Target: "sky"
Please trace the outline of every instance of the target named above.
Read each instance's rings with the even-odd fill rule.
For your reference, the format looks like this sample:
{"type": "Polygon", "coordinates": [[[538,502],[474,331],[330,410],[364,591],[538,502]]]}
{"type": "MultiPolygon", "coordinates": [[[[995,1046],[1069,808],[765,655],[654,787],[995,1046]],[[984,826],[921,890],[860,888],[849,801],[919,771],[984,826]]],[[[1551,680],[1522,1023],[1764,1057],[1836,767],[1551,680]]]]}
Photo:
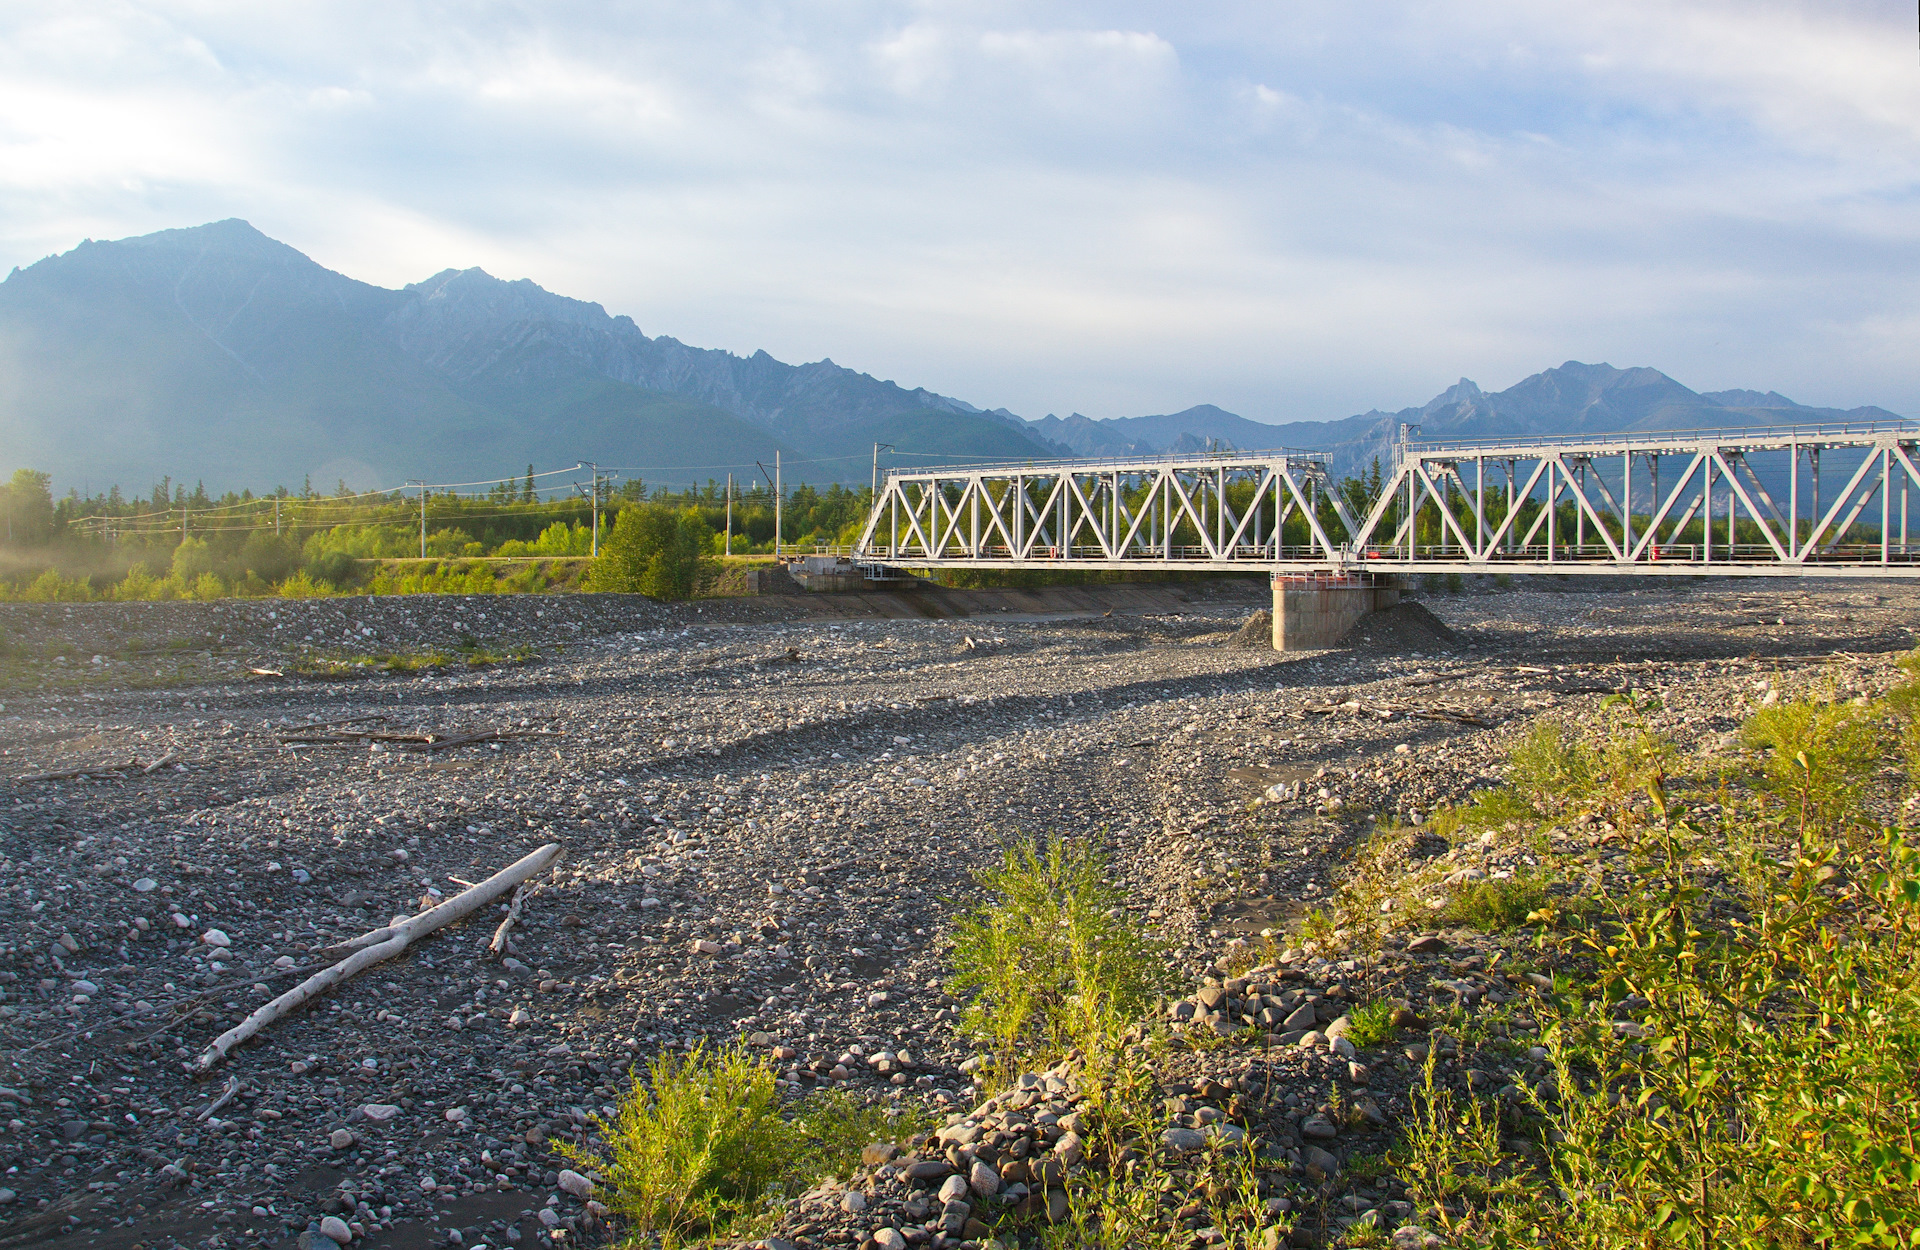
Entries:
{"type": "Polygon", "coordinates": [[[239,216],[335,270],[390,287],[469,265],[588,300],[694,345],[836,363],[1022,415],[1136,416],[1209,402],[1261,421],[1325,419],[1422,403],[1463,375],[1493,390],[1568,359],[1657,367],[1695,389],[1772,388],[1804,403],[1920,411],[1920,63],[1912,4],[1667,0],[1022,4],[560,0],[538,2],[9,0],[0,7],[0,269],[103,239],[239,216]]]}

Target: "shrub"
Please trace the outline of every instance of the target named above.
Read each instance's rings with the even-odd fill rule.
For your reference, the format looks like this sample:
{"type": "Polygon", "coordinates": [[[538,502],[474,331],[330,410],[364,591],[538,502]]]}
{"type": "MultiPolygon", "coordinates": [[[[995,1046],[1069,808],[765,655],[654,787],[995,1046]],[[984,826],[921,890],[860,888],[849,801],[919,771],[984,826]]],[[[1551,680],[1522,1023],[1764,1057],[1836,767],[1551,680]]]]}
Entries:
{"type": "Polygon", "coordinates": [[[123,601],[153,600],[161,597],[163,582],[153,577],[144,563],[136,562],[131,566],[123,580],[110,591],[112,598],[123,601]]]}
{"type": "Polygon", "coordinates": [[[1538,813],[1508,786],[1477,792],[1465,806],[1436,809],[1431,818],[1431,827],[1438,836],[1449,838],[1465,830],[1499,829],[1515,823],[1526,823],[1537,819],[1538,813]]]}
{"type": "Polygon", "coordinates": [[[1593,751],[1571,735],[1566,726],[1556,721],[1542,721],[1534,726],[1509,752],[1507,777],[1509,786],[1537,809],[1552,812],[1578,801],[1588,793],[1594,781],[1595,759],[1593,751]]]}
{"type": "Polygon", "coordinates": [[[1920,850],[1901,829],[1842,842],[1819,819],[1857,824],[1858,810],[1827,810],[1818,788],[1846,789],[1902,747],[1892,734],[1858,736],[1883,710],[1802,705],[1755,715],[1743,729],[1746,741],[1771,753],[1755,767],[1756,790],[1720,785],[1712,827],[1697,825],[1687,808],[1689,777],[1668,772],[1672,749],[1640,726],[1609,747],[1606,758],[1632,766],[1650,804],[1622,800],[1608,814],[1632,839],[1629,877],[1606,888],[1569,934],[1543,940],[1560,956],[1552,986],[1532,1008],[1540,1019],[1549,1070],[1516,1085],[1517,1106],[1463,1097],[1433,1080],[1435,1047],[1397,1160],[1411,1170],[1419,1219],[1431,1219],[1457,1244],[1565,1247],[1920,1246],[1920,1166],[1908,1129],[1920,1087],[1920,850]],[[1531,1140],[1524,1154],[1505,1148],[1503,1125],[1531,1140]]]}
{"type": "Polygon", "coordinates": [[[331,587],[346,587],[358,582],[358,561],[346,552],[334,550],[321,553],[308,560],[304,572],[316,583],[324,583],[331,587]]]}
{"type": "Polygon", "coordinates": [[[931,1115],[923,1108],[907,1102],[898,1110],[867,1101],[847,1090],[837,1090],[813,1094],[793,1106],[787,1119],[792,1132],[790,1157],[784,1166],[783,1189],[790,1190],[831,1176],[846,1175],[859,1161],[865,1146],[884,1141],[902,1142],[931,1126],[931,1115]]]}
{"type": "Polygon", "coordinates": [[[589,575],[586,589],[598,592],[641,593],[657,599],[676,600],[689,598],[697,585],[710,532],[696,510],[680,511],[663,504],[643,504],[624,508],[602,544],[602,553],[589,575]]]}
{"type": "Polygon", "coordinates": [[[176,547],[171,559],[171,573],[174,580],[182,586],[191,586],[201,575],[211,571],[213,562],[208,543],[203,539],[187,536],[176,547]]]}
{"type": "Polygon", "coordinates": [[[301,599],[325,597],[334,593],[333,587],[324,582],[314,580],[305,569],[297,571],[276,587],[276,593],[282,598],[301,599]]]}
{"type": "Polygon", "coordinates": [[[266,583],[277,582],[290,575],[299,562],[299,546],[290,539],[277,535],[269,529],[259,529],[249,534],[242,546],[238,557],[240,565],[266,583]]]}
{"type": "Polygon", "coordinates": [[[60,602],[85,602],[93,597],[89,585],[84,579],[63,577],[56,569],[48,569],[23,588],[19,596],[22,601],[43,603],[60,602]]]}
{"type": "Polygon", "coordinates": [[[1547,896],[1543,881],[1537,877],[1515,875],[1507,878],[1492,878],[1461,884],[1442,913],[1444,918],[1454,923],[1487,932],[1508,931],[1526,923],[1530,915],[1546,906],[1547,896]]]}
{"type": "Polygon", "coordinates": [[[1797,701],[1756,712],[1742,728],[1742,739],[1748,746],[1766,751],[1762,782],[1777,795],[1791,802],[1803,828],[1829,828],[1839,824],[1858,806],[1864,782],[1878,766],[1880,737],[1886,731],[1880,710],[1848,703],[1823,705],[1797,701]]]}
{"type": "Polygon", "coordinates": [[[764,1201],[780,1178],[792,1151],[793,1130],[779,1117],[773,1070],[764,1061],[733,1047],[709,1051],[702,1043],[681,1059],[663,1052],[649,1066],[645,1082],[635,1079],[611,1118],[594,1117],[606,1148],[603,1156],[568,1143],[558,1143],[561,1153],[601,1175],[607,1205],[636,1232],[657,1236],[665,1247],[720,1238],[764,1201]]]}
{"type": "Polygon", "coordinates": [[[975,874],[989,896],[956,924],[950,993],[973,1000],[965,1016],[970,1029],[1006,1063],[1021,1054],[1058,1055],[1076,1047],[1090,1053],[1104,1048],[1146,1008],[1162,977],[1164,965],[1151,943],[1124,920],[1124,895],[1114,887],[1102,856],[1084,844],[1070,844],[1056,837],[1043,848],[1030,841],[1007,849],[1002,866],[975,874]]]}
{"type": "Polygon", "coordinates": [[[1364,1049],[1380,1045],[1392,1040],[1398,1031],[1392,1023],[1393,1008],[1385,1002],[1373,1002],[1362,1006],[1349,1013],[1349,1029],[1347,1035],[1354,1045],[1364,1049]]]}

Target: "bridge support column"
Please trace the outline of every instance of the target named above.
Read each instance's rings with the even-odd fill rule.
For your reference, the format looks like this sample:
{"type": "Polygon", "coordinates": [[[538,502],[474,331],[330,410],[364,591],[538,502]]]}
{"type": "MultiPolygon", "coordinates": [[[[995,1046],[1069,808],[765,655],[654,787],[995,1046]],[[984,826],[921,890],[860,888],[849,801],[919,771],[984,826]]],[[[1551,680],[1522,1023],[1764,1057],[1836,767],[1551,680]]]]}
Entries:
{"type": "Polygon", "coordinates": [[[1274,574],[1272,582],[1273,601],[1272,614],[1273,648],[1278,651],[1316,650],[1333,648],[1366,614],[1398,604],[1401,589],[1392,576],[1364,574],[1300,575],[1274,574]]]}

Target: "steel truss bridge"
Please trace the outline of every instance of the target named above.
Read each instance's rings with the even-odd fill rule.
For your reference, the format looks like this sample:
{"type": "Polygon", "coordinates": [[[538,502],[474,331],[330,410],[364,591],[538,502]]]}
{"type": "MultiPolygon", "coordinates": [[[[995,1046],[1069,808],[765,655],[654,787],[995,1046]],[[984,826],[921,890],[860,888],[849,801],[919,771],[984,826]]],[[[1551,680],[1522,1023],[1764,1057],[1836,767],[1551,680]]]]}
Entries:
{"type": "Polygon", "coordinates": [[[1201,570],[1243,565],[1280,575],[1433,572],[1920,576],[1920,554],[1909,542],[1909,496],[1920,483],[1920,424],[1880,422],[1810,427],[1605,434],[1578,438],[1450,443],[1402,441],[1378,492],[1342,493],[1321,453],[1290,450],[987,465],[888,473],[852,554],[859,562],[940,568],[990,567],[1201,570]]]}

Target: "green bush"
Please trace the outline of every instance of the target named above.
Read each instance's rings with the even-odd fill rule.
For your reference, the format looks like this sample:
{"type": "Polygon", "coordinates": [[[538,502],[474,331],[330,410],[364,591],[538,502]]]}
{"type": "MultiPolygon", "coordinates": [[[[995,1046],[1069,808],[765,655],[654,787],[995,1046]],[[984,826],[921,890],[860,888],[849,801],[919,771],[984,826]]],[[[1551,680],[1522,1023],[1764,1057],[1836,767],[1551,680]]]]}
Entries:
{"type": "Polygon", "coordinates": [[[1350,1011],[1348,1036],[1355,1046],[1365,1049],[1381,1045],[1393,1039],[1398,1032],[1392,1022],[1393,1008],[1385,1002],[1372,1002],[1350,1011]]]}
{"type": "Polygon", "coordinates": [[[56,569],[47,569],[18,593],[21,601],[42,603],[63,602],[84,602],[93,598],[90,586],[84,579],[63,577],[56,569]]]}
{"type": "Polygon", "coordinates": [[[353,585],[358,581],[359,567],[357,560],[347,553],[335,550],[323,552],[309,559],[304,571],[314,582],[327,584],[332,587],[343,588],[353,585]]]}
{"type": "Polygon", "coordinates": [[[1510,787],[1499,787],[1475,793],[1470,802],[1463,806],[1436,809],[1431,818],[1431,827],[1438,836],[1450,838],[1465,830],[1497,830],[1515,823],[1527,823],[1538,819],[1538,813],[1510,787]]]}
{"type": "Polygon", "coordinates": [[[136,562],[131,566],[123,580],[110,590],[111,598],[124,601],[137,601],[158,599],[161,595],[162,581],[153,577],[143,562],[136,562]]]}
{"type": "Polygon", "coordinates": [[[928,1128],[929,1117],[922,1109],[893,1110],[844,1091],[816,1094],[793,1104],[783,1119],[768,1061],[735,1046],[710,1050],[702,1043],[682,1058],[663,1052],[650,1063],[644,1078],[634,1077],[611,1118],[594,1117],[603,1148],[596,1151],[561,1142],[560,1152],[600,1177],[606,1203],[630,1231],[668,1247],[738,1238],[755,1227],[770,1199],[790,1195],[825,1178],[851,1174],[867,1144],[910,1137],[928,1128]]]}
{"type": "Polygon", "coordinates": [[[1547,905],[1547,895],[1543,881],[1537,877],[1516,875],[1508,878],[1492,878],[1464,883],[1458,887],[1441,915],[1450,922],[1486,932],[1509,931],[1527,923],[1529,916],[1547,905]]]}
{"type": "Polygon", "coordinates": [[[679,510],[666,505],[649,503],[625,507],[602,544],[602,552],[589,574],[586,589],[597,592],[640,593],[661,600],[682,600],[692,596],[702,570],[704,552],[708,549],[710,532],[696,509],[679,510]]]}
{"type": "Polygon", "coordinates": [[[1850,703],[1828,704],[1793,702],[1758,711],[1744,724],[1741,737],[1746,745],[1766,752],[1763,768],[1763,785],[1793,804],[1802,825],[1833,826],[1858,806],[1864,784],[1878,766],[1880,754],[1878,745],[1887,728],[1882,710],[1850,703]]]}
{"type": "Polygon", "coordinates": [[[274,592],[282,598],[300,599],[326,597],[335,593],[334,588],[325,582],[314,580],[305,569],[297,571],[277,586],[274,592]]]}
{"type": "Polygon", "coordinates": [[[975,874],[989,896],[956,924],[950,993],[972,1000],[965,1019],[972,1032],[1004,1062],[1060,1055],[1076,1047],[1087,1053],[1105,1049],[1146,1008],[1164,976],[1164,963],[1151,943],[1124,919],[1124,895],[1114,886],[1103,858],[1086,844],[1070,844],[1056,837],[1042,847],[1030,841],[1007,849],[1002,866],[975,874]]]}
{"type": "Polygon", "coordinates": [[[213,558],[207,541],[187,535],[176,547],[171,558],[171,572],[173,580],[183,586],[190,586],[202,575],[211,571],[213,566],[213,558]]]}
{"type": "Polygon", "coordinates": [[[1556,721],[1542,721],[1534,726],[1509,752],[1507,778],[1509,786],[1537,809],[1550,812],[1559,810],[1584,798],[1594,783],[1596,760],[1594,752],[1572,735],[1566,726],[1556,721]]]}
{"type": "Polygon", "coordinates": [[[561,1153],[600,1175],[607,1206],[635,1232],[656,1236],[665,1248],[717,1239],[761,1207],[781,1178],[793,1151],[793,1130],[780,1118],[772,1069],[737,1047],[709,1051],[702,1044],[681,1059],[663,1052],[649,1066],[645,1082],[635,1079],[611,1119],[594,1117],[604,1143],[604,1155],[561,1142],[561,1153]]]}
{"type": "Polygon", "coordinates": [[[272,530],[262,528],[249,533],[238,554],[238,564],[245,570],[254,574],[265,583],[278,582],[290,575],[300,562],[300,547],[291,540],[275,534],[272,530]]]}
{"type": "Polygon", "coordinates": [[[592,531],[589,526],[577,523],[570,525],[564,521],[556,521],[546,527],[532,542],[510,540],[500,545],[496,554],[502,556],[574,557],[590,555],[592,551],[592,531]]]}
{"type": "Polygon", "coordinates": [[[844,1176],[857,1164],[865,1147],[875,1142],[901,1142],[929,1128],[932,1118],[924,1108],[908,1102],[898,1109],[889,1109],[884,1103],[869,1103],[850,1091],[836,1090],[813,1094],[791,1106],[787,1119],[792,1133],[790,1156],[784,1166],[783,1190],[791,1190],[831,1176],[844,1176]]]}

